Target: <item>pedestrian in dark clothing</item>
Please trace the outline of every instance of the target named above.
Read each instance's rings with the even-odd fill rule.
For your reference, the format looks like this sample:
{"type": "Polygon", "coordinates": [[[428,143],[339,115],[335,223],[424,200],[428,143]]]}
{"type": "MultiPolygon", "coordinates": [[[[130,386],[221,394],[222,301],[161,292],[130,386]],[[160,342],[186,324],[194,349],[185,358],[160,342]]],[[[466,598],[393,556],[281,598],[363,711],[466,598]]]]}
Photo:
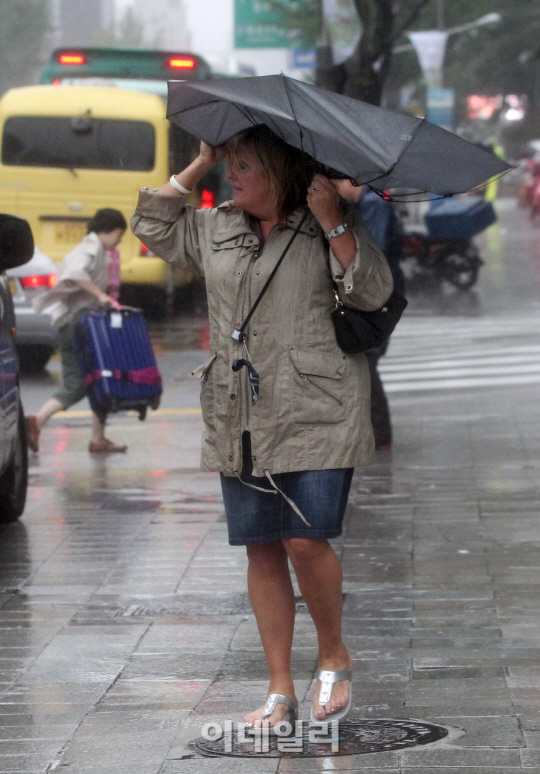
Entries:
{"type": "MultiPolygon", "coordinates": [[[[394,290],[401,295],[405,295],[405,280],[400,264],[402,249],[402,235],[401,226],[391,203],[385,200],[367,186],[355,186],[348,180],[342,180],[337,183],[340,194],[355,206],[372,234],[379,244],[388,262],[394,282],[394,290]]],[[[371,417],[374,433],[376,449],[382,451],[390,450],[392,442],[392,432],[389,405],[377,367],[379,358],[385,354],[389,342],[381,347],[366,353],[371,379],[371,417]]]]}

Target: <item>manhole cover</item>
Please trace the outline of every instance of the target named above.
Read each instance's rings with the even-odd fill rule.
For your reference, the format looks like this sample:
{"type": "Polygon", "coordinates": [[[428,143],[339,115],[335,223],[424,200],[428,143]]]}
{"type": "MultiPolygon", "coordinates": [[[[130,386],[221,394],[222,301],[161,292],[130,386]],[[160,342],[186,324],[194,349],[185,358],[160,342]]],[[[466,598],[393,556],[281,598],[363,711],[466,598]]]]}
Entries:
{"type": "Polygon", "coordinates": [[[224,728],[214,723],[207,724],[203,729],[203,736],[190,743],[190,748],[205,756],[256,757],[325,757],[341,755],[353,755],[394,750],[436,742],[449,734],[446,728],[421,721],[385,719],[350,721],[340,723],[314,724],[300,720],[292,730],[289,724],[281,724],[283,735],[271,735],[266,731],[250,729],[226,723],[224,728]]]}

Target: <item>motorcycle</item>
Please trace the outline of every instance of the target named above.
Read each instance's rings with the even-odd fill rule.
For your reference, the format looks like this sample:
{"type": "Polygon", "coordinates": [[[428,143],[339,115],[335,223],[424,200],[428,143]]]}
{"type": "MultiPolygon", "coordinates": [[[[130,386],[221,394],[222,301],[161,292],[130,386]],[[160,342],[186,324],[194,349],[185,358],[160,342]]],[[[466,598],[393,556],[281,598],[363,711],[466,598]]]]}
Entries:
{"type": "Polygon", "coordinates": [[[446,199],[434,201],[424,217],[425,228],[416,226],[403,231],[402,244],[402,268],[409,285],[434,286],[438,289],[444,281],[461,291],[467,290],[476,284],[483,261],[472,238],[497,220],[496,215],[490,202],[472,199],[446,199]]]}
{"type": "Polygon", "coordinates": [[[483,261],[475,244],[469,239],[455,239],[438,242],[432,241],[428,235],[419,231],[412,231],[403,235],[402,267],[408,284],[429,284],[439,286],[444,280],[459,290],[467,290],[476,284],[483,261]]]}

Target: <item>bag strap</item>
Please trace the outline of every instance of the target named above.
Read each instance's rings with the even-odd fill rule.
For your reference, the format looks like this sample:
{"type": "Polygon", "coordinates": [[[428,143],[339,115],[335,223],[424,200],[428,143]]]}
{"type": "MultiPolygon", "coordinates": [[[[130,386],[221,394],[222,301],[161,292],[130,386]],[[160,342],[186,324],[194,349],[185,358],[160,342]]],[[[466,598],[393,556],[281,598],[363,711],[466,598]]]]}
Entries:
{"type": "Polygon", "coordinates": [[[293,242],[307,218],[311,210],[307,209],[295,230],[275,266],[242,324],[239,329],[235,329],[231,335],[233,339],[240,342],[244,341],[246,337],[245,330],[252,316],[267,290],[277,271],[293,242]]]}

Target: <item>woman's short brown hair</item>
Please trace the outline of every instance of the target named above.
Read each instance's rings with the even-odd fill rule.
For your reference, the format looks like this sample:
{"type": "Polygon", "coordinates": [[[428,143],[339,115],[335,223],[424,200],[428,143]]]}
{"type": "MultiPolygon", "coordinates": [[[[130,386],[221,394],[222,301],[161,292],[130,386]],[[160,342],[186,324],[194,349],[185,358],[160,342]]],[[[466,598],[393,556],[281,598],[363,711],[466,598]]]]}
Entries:
{"type": "Polygon", "coordinates": [[[248,147],[254,152],[269,182],[272,198],[280,215],[288,215],[301,206],[305,206],[307,190],[315,172],[315,163],[309,155],[287,144],[271,130],[264,125],[257,125],[235,136],[228,144],[228,156],[229,162],[236,160],[241,153],[242,147],[248,147]]]}

